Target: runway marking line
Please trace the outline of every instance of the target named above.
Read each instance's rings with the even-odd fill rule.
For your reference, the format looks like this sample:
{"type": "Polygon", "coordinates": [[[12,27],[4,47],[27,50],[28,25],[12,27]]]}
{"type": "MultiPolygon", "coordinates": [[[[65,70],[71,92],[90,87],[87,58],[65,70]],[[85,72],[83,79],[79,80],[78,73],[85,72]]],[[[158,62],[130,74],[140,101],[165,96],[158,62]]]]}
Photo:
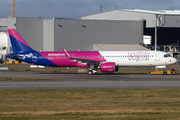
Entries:
{"type": "MultiPolygon", "coordinates": [[[[36,111],[37,112],[30,111],[14,112],[0,112],[1,115],[48,115],[57,114],[72,113],[123,113],[121,112],[127,113],[131,113],[138,112],[145,113],[150,112],[148,113],[153,112],[162,112],[166,113],[170,112],[167,110],[163,110],[161,111],[152,109],[151,111],[151,109],[145,110],[129,109],[123,110],[115,109],[113,110],[76,110],[60,111],[36,111]]],[[[173,112],[178,112],[176,111],[170,111],[173,112]]]]}

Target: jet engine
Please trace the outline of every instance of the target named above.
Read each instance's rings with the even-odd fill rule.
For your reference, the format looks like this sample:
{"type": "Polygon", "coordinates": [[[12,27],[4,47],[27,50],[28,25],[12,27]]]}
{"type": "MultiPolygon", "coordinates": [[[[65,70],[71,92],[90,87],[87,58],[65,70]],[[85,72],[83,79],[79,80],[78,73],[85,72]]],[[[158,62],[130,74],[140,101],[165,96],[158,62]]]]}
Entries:
{"type": "Polygon", "coordinates": [[[119,66],[115,66],[117,65],[113,62],[108,62],[106,63],[101,63],[101,72],[114,72],[119,70],[119,66]]]}

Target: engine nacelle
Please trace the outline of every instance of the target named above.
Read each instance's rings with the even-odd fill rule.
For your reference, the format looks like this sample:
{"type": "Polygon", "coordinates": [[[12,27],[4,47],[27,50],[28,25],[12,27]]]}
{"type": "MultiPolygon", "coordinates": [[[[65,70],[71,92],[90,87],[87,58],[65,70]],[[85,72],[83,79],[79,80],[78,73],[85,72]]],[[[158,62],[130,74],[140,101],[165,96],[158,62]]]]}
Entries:
{"type": "Polygon", "coordinates": [[[118,69],[119,67],[114,64],[116,63],[112,62],[109,62],[105,63],[101,63],[101,72],[113,72],[118,71],[118,69]]]}

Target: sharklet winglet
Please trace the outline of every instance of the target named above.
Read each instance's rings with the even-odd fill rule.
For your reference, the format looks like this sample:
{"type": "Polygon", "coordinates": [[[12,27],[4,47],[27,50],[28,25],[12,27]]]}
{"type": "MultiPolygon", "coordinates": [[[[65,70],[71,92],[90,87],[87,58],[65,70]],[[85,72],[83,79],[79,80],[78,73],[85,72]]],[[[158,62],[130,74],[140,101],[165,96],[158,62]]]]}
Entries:
{"type": "Polygon", "coordinates": [[[77,47],[77,51],[81,51],[78,49],[77,47]]]}
{"type": "Polygon", "coordinates": [[[62,49],[65,53],[67,57],[72,58],[70,56],[65,49],[62,48],[62,49]]]}

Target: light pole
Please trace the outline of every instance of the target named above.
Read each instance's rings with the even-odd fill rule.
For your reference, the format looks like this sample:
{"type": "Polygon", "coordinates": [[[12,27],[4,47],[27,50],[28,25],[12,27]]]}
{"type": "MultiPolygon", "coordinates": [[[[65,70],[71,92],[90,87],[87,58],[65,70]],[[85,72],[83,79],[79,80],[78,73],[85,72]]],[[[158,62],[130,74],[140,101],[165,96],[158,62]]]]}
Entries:
{"type": "Polygon", "coordinates": [[[155,52],[157,49],[157,14],[155,14],[155,52]]]}

